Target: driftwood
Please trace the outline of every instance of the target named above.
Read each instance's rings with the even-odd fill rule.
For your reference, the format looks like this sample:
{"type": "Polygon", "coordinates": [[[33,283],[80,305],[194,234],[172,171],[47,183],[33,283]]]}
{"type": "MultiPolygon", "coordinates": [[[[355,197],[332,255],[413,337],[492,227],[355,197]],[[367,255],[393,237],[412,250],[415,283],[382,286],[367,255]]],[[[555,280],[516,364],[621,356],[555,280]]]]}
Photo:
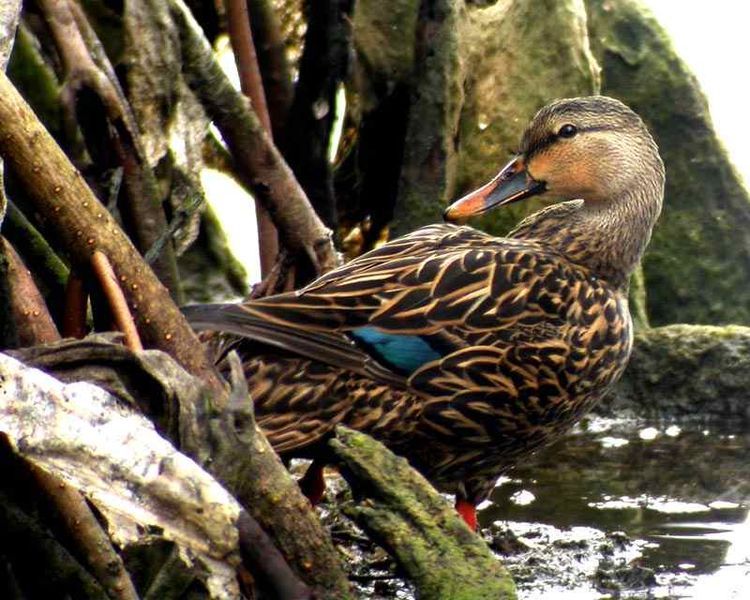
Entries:
{"type": "Polygon", "coordinates": [[[195,561],[200,563],[218,598],[236,598],[238,594],[234,568],[239,564],[237,524],[241,508],[225,490],[195,463],[180,453],[157,433],[150,421],[136,412],[123,406],[117,399],[100,388],[84,382],[65,384],[0,353],[0,369],[2,392],[0,396],[0,420],[3,432],[14,451],[40,469],[61,478],[65,483],[84,493],[106,519],[111,537],[121,546],[145,540],[154,531],[186,549],[195,561]]]}
{"type": "Polygon", "coordinates": [[[416,588],[420,599],[482,600],[509,600],[515,598],[514,584],[509,574],[480,537],[470,531],[451,506],[422,476],[409,466],[405,459],[397,457],[380,443],[361,433],[339,426],[335,438],[330,443],[343,474],[355,494],[355,504],[344,509],[370,536],[394,556],[416,588]]]}

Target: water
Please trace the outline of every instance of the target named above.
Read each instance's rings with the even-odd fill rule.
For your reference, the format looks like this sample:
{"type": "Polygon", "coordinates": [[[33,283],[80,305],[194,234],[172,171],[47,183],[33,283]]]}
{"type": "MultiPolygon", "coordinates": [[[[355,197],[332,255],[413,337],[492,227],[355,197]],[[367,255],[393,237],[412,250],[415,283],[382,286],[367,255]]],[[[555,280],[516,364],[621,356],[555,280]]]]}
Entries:
{"type": "Polygon", "coordinates": [[[669,424],[593,419],[500,482],[491,499],[480,513],[480,520],[495,548],[512,554],[503,557],[516,576],[521,599],[554,598],[688,598],[722,600],[750,598],[750,433],[740,425],[705,426],[695,423],[669,424]]]}

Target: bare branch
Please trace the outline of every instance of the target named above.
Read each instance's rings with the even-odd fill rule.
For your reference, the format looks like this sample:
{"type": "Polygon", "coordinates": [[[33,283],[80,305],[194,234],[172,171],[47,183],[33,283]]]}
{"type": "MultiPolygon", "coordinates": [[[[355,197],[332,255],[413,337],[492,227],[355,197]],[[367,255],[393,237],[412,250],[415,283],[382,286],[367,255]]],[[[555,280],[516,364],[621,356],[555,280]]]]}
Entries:
{"type": "MultiPolygon", "coordinates": [[[[242,91],[250,100],[255,112],[269,136],[272,137],[271,123],[251,30],[248,9],[246,0],[227,0],[227,25],[238,69],[242,91]]],[[[261,274],[264,278],[273,267],[278,253],[278,234],[267,211],[260,203],[256,202],[256,209],[260,252],[261,274]]]]}
{"type": "Polygon", "coordinates": [[[7,260],[7,271],[10,307],[13,321],[15,322],[19,345],[26,346],[48,343],[60,339],[59,333],[50,315],[46,305],[30,273],[17,253],[7,240],[0,238],[1,250],[7,260]]]}

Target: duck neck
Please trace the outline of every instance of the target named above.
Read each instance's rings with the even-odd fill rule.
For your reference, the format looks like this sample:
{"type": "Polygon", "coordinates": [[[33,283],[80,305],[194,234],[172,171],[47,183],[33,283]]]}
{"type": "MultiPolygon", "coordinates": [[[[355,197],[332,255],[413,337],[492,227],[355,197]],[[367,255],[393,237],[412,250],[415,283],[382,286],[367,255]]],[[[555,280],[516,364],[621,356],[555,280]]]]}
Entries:
{"type": "Polygon", "coordinates": [[[575,200],[554,205],[527,218],[511,233],[511,237],[535,240],[564,254],[569,260],[586,268],[596,277],[606,280],[617,288],[626,290],[630,276],[640,262],[651,235],[652,230],[661,209],[661,193],[656,189],[652,195],[639,190],[631,190],[623,197],[604,201],[590,202],[575,200]]]}

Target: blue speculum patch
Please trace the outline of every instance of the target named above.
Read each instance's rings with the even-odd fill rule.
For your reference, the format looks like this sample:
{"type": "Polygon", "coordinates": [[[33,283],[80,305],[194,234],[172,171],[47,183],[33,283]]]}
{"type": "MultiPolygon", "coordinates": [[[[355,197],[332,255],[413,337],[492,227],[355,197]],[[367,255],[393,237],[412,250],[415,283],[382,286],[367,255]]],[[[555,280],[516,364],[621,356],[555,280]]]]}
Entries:
{"type": "Polygon", "coordinates": [[[424,337],[417,335],[407,335],[384,332],[373,327],[362,327],[348,333],[364,350],[379,362],[401,374],[408,375],[427,363],[440,358],[441,354],[433,348],[424,337]]]}

